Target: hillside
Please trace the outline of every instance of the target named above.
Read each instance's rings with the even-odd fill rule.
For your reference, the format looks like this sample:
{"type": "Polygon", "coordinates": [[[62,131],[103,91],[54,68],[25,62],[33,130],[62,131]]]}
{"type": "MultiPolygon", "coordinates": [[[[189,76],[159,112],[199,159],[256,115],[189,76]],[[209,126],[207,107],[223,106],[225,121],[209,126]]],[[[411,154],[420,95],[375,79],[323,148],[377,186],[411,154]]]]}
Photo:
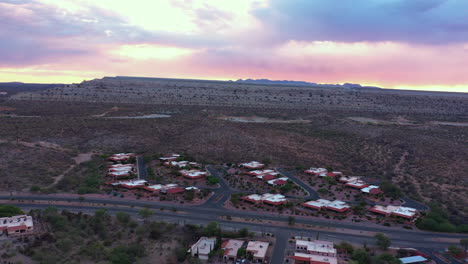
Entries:
{"type": "Polygon", "coordinates": [[[15,100],[56,101],[81,102],[117,103],[165,105],[233,106],[232,107],[297,109],[355,111],[407,114],[433,114],[449,116],[467,116],[468,110],[468,94],[442,93],[371,89],[357,89],[298,86],[288,86],[249,84],[230,82],[178,79],[145,78],[129,77],[106,77],[76,84],[66,85],[41,91],[20,93],[10,98],[15,100]]]}

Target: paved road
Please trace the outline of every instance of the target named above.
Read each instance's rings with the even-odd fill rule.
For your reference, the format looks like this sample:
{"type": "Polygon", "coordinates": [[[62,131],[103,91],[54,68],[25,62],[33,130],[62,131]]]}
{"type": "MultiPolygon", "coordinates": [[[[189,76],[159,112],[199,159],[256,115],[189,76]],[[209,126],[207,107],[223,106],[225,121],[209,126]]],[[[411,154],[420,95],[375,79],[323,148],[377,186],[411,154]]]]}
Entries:
{"type": "Polygon", "coordinates": [[[209,165],[205,167],[210,173],[210,174],[218,179],[220,187],[218,189],[214,189],[214,193],[203,206],[209,208],[223,208],[224,203],[229,199],[231,194],[235,193],[237,191],[232,190],[228,184],[224,179],[222,176],[225,172],[225,171],[224,167],[220,166],[215,166],[209,165]]]}
{"type": "Polygon", "coordinates": [[[147,180],[147,171],[144,159],[142,156],[137,156],[136,161],[137,159],[137,166],[138,174],[138,178],[143,180],[147,180]]]}
{"type": "MultiPolygon", "coordinates": [[[[345,241],[364,244],[373,244],[373,239],[366,232],[382,232],[391,238],[394,246],[424,248],[430,251],[444,248],[453,243],[441,242],[446,240],[437,240],[437,238],[454,239],[460,239],[467,236],[456,234],[437,233],[415,230],[405,230],[398,228],[321,219],[309,218],[296,216],[296,223],[325,227],[318,231],[308,230],[291,226],[280,226],[267,223],[267,221],[288,223],[288,215],[274,214],[273,213],[230,210],[223,207],[230,195],[239,191],[231,189],[222,176],[225,171],[222,166],[207,166],[206,169],[215,177],[219,179],[219,188],[213,189],[214,193],[207,202],[201,205],[194,206],[137,200],[129,200],[111,197],[107,198],[98,198],[86,197],[81,206],[71,205],[63,205],[63,201],[76,203],[80,201],[79,196],[39,195],[32,194],[16,195],[0,195],[0,200],[19,200],[16,204],[21,207],[44,208],[51,205],[34,203],[34,200],[48,201],[52,205],[58,202],[62,203],[55,207],[78,211],[93,211],[104,207],[111,212],[124,211],[135,214],[143,207],[158,209],[164,208],[164,211],[157,210],[157,217],[162,220],[180,223],[205,224],[215,220],[224,227],[237,229],[246,227],[251,230],[259,230],[275,234],[278,239],[274,251],[272,263],[277,264],[283,263],[287,238],[293,234],[299,234],[303,236],[315,237],[320,232],[320,238],[336,242],[345,241]],[[256,219],[257,223],[248,223],[236,222],[220,219],[228,215],[248,219],[256,219]],[[177,209],[175,212],[169,209],[177,209]]],[[[290,178],[310,193],[308,199],[316,199],[313,190],[295,177],[293,174],[278,168],[277,171],[290,178]]]]}
{"type": "Polygon", "coordinates": [[[316,200],[320,198],[318,193],[314,190],[311,187],[295,176],[293,172],[290,172],[280,168],[276,168],[276,171],[292,180],[295,183],[308,192],[309,194],[308,196],[304,197],[304,199],[309,200],[316,200]]]}
{"type": "Polygon", "coordinates": [[[402,198],[403,202],[404,201],[403,205],[409,207],[414,208],[421,211],[428,210],[429,210],[429,207],[417,201],[411,199],[407,197],[402,198]]]}
{"type": "MultiPolygon", "coordinates": [[[[297,235],[314,238],[318,236],[322,239],[329,240],[338,243],[341,241],[347,241],[358,244],[364,244],[371,245],[374,241],[372,237],[364,236],[357,234],[335,233],[337,232],[307,230],[293,226],[274,226],[263,223],[248,223],[236,222],[220,219],[204,213],[199,214],[182,212],[179,211],[175,213],[170,210],[163,210],[165,211],[156,210],[155,214],[152,218],[162,221],[172,222],[180,224],[188,224],[205,225],[212,221],[217,221],[223,229],[227,229],[238,230],[242,228],[247,228],[251,231],[262,233],[273,233],[277,239],[272,258],[272,264],[279,264],[283,263],[286,246],[288,242],[288,238],[293,235],[297,235]]],[[[392,238],[392,245],[402,247],[411,247],[421,249],[423,253],[427,253],[447,247],[450,243],[437,242],[431,241],[426,238],[417,236],[412,239],[408,239],[414,235],[410,234],[409,237],[397,236],[392,238]]],[[[82,206],[70,205],[57,205],[57,209],[65,209],[71,211],[90,213],[103,208],[100,206],[91,206],[84,204],[82,206]]],[[[120,207],[105,207],[108,212],[114,214],[120,211],[124,211],[137,217],[140,208],[120,207]]],[[[51,205],[43,204],[28,204],[18,203],[17,205],[27,209],[42,209],[51,205]]]]}
{"type": "MultiPolygon", "coordinates": [[[[307,224],[317,226],[325,226],[330,230],[343,228],[355,231],[354,236],[365,236],[365,231],[374,232],[380,232],[384,233],[394,240],[406,242],[401,246],[410,246],[419,245],[423,247],[430,247],[435,244],[446,246],[450,243],[438,242],[434,238],[454,238],[458,239],[468,237],[465,235],[429,232],[416,230],[406,230],[398,228],[347,222],[322,219],[307,218],[296,216],[296,223],[307,224]]],[[[172,208],[183,211],[186,219],[201,218],[208,220],[215,220],[222,216],[229,215],[233,217],[238,217],[256,219],[263,221],[268,221],[288,222],[288,215],[270,214],[263,212],[256,212],[236,210],[230,210],[225,208],[211,207],[206,207],[202,205],[195,206],[166,204],[161,202],[134,200],[128,200],[121,198],[96,198],[86,197],[85,201],[89,203],[112,205],[119,205],[139,207],[148,207],[156,209],[165,208],[168,212],[172,208]]],[[[52,203],[59,201],[78,202],[80,201],[78,196],[71,197],[67,197],[51,195],[19,195],[14,196],[15,200],[21,200],[25,201],[36,200],[50,201],[52,203]]],[[[7,195],[0,195],[0,200],[9,200],[12,198],[7,195]]]]}

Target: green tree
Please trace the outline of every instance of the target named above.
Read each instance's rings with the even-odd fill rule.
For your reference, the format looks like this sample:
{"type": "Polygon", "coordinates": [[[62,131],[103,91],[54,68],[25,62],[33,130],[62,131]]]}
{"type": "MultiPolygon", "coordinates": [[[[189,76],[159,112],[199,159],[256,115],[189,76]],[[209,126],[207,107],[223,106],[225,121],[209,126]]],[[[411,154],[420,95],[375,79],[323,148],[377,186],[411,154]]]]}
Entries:
{"type": "Polygon", "coordinates": [[[317,190],[319,191],[318,192],[321,194],[328,194],[329,191],[327,190],[329,189],[321,188],[317,190]]]}
{"type": "Polygon", "coordinates": [[[249,232],[247,228],[244,228],[240,229],[238,233],[240,237],[247,237],[249,234],[249,232]]]}
{"type": "Polygon", "coordinates": [[[468,249],[468,238],[464,239],[462,239],[460,240],[460,244],[463,248],[464,246],[465,253],[468,249]]]}
{"type": "Polygon", "coordinates": [[[88,256],[94,260],[100,260],[103,255],[101,254],[103,253],[105,248],[103,244],[99,242],[95,241],[86,245],[81,248],[81,253],[84,255],[88,256]]]}
{"type": "Polygon", "coordinates": [[[358,249],[353,252],[352,257],[353,260],[357,261],[358,264],[367,264],[371,263],[370,258],[370,257],[367,251],[363,249],[358,249]]]}
{"type": "Polygon", "coordinates": [[[175,250],[175,254],[178,261],[181,262],[185,261],[185,258],[186,260],[188,254],[187,253],[188,249],[187,248],[179,247],[181,248],[176,248],[175,250]]]}
{"type": "Polygon", "coordinates": [[[353,246],[350,243],[344,241],[340,242],[337,246],[337,248],[341,249],[347,253],[350,254],[352,254],[354,250],[353,246]]]}
{"type": "Polygon", "coordinates": [[[20,208],[13,205],[9,205],[8,204],[4,205],[0,205],[0,217],[11,217],[11,216],[24,214],[22,210],[20,208]]]}
{"type": "Polygon", "coordinates": [[[296,220],[295,217],[291,216],[289,216],[288,219],[288,225],[294,225],[296,220]]]}
{"type": "Polygon", "coordinates": [[[376,245],[381,249],[386,251],[391,244],[391,240],[386,236],[382,233],[377,233],[374,237],[376,241],[376,245]]]}
{"type": "Polygon", "coordinates": [[[219,226],[218,228],[218,223],[213,221],[214,222],[211,222],[206,226],[204,230],[204,234],[207,236],[213,236],[217,235],[220,231],[219,226]]]}
{"type": "Polygon", "coordinates": [[[402,196],[402,192],[401,191],[397,186],[388,181],[385,181],[381,183],[380,188],[385,194],[395,199],[397,199],[401,197],[402,196]]]}
{"type": "Polygon", "coordinates": [[[194,190],[189,190],[185,192],[184,199],[188,201],[192,201],[194,199],[195,195],[195,194],[194,190]]]}
{"type": "Polygon", "coordinates": [[[453,256],[459,255],[463,252],[462,249],[455,245],[452,245],[448,247],[448,251],[453,255],[455,255],[453,256]]]}
{"type": "Polygon", "coordinates": [[[215,177],[210,175],[210,176],[207,177],[207,181],[209,185],[214,185],[218,183],[219,183],[219,179],[215,177]]]}
{"type": "Polygon", "coordinates": [[[392,255],[388,253],[383,253],[375,259],[375,264],[400,264],[401,262],[399,259],[392,255]]]}
{"type": "Polygon", "coordinates": [[[147,208],[145,208],[141,209],[138,213],[138,215],[144,219],[145,221],[149,218],[154,215],[154,213],[151,209],[147,208]]]}
{"type": "Polygon", "coordinates": [[[128,213],[122,212],[117,212],[116,217],[119,222],[125,226],[127,226],[131,219],[130,215],[128,213]]]}
{"type": "Polygon", "coordinates": [[[36,193],[41,191],[41,188],[39,186],[35,185],[33,185],[32,187],[31,185],[30,192],[32,192],[36,193]]]}
{"type": "Polygon", "coordinates": [[[245,257],[247,252],[246,250],[247,249],[242,247],[238,249],[237,253],[237,257],[239,258],[243,258],[245,257]]]}

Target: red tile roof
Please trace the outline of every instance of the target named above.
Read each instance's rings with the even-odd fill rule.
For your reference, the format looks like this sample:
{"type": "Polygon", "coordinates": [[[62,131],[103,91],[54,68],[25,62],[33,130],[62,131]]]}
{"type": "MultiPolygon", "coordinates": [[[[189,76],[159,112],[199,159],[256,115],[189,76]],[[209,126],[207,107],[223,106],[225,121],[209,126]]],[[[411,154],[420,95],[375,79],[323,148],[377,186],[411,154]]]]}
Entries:
{"type": "Polygon", "coordinates": [[[185,189],[181,187],[174,187],[176,188],[172,188],[168,190],[167,189],[167,193],[171,194],[180,193],[185,191],[185,189]]]}
{"type": "Polygon", "coordinates": [[[274,184],[279,185],[283,185],[287,183],[287,181],[280,179],[275,181],[274,180],[274,184]]]}

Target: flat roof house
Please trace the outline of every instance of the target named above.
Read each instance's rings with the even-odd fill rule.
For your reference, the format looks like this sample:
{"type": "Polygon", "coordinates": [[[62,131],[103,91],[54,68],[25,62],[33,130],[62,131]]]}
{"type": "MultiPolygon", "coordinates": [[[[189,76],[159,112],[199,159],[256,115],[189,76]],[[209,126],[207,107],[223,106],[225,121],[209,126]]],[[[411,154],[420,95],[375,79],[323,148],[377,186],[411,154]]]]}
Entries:
{"type": "Polygon", "coordinates": [[[259,162],[255,161],[250,161],[252,162],[244,163],[243,163],[239,165],[247,169],[260,169],[264,167],[265,165],[259,162]]]}
{"type": "Polygon", "coordinates": [[[141,187],[145,190],[155,193],[160,193],[168,190],[174,188],[178,187],[178,184],[165,184],[167,185],[159,184],[154,184],[156,185],[145,186],[141,187]]]}
{"type": "Polygon", "coordinates": [[[190,179],[199,179],[208,175],[208,173],[203,171],[197,170],[182,170],[178,172],[185,178],[190,179]]]}
{"type": "Polygon", "coordinates": [[[33,232],[34,228],[32,216],[24,215],[16,215],[18,216],[6,217],[0,218],[0,231],[1,233],[5,233],[9,236],[17,236],[21,235],[30,234],[33,232]]]}
{"type": "Polygon", "coordinates": [[[307,174],[315,175],[315,176],[320,174],[323,173],[327,173],[327,169],[323,168],[316,168],[313,167],[309,168],[310,169],[303,171],[307,174]]]}
{"type": "Polygon", "coordinates": [[[421,256],[411,256],[413,257],[408,257],[400,258],[401,263],[406,264],[416,264],[425,263],[429,260],[421,256]]]}
{"type": "Polygon", "coordinates": [[[129,171],[112,171],[114,172],[110,172],[109,171],[108,176],[115,178],[120,178],[127,177],[131,175],[131,172],[129,171]]]}
{"type": "Polygon", "coordinates": [[[366,187],[369,186],[367,183],[361,180],[354,180],[356,181],[348,182],[346,183],[345,186],[357,189],[361,189],[366,187]]]}
{"type": "Polygon", "coordinates": [[[331,201],[324,199],[317,199],[319,200],[314,200],[306,202],[302,204],[305,208],[306,207],[313,209],[318,210],[326,209],[341,213],[348,211],[350,207],[347,203],[339,200],[331,201]]]}
{"type": "Polygon", "coordinates": [[[273,179],[266,182],[270,185],[277,186],[285,185],[289,179],[286,177],[281,177],[283,178],[273,179]]]}
{"type": "Polygon", "coordinates": [[[167,156],[161,157],[159,158],[161,162],[174,161],[178,159],[181,155],[173,153],[174,154],[165,155],[167,156]]]}
{"type": "Polygon", "coordinates": [[[344,174],[341,172],[337,171],[333,171],[331,172],[327,172],[321,173],[317,176],[324,177],[332,177],[341,176],[344,174]]]}
{"type": "Polygon", "coordinates": [[[245,173],[252,176],[256,176],[270,174],[274,174],[274,172],[277,176],[277,174],[274,170],[270,169],[266,169],[264,170],[256,170],[247,172],[245,173]]]}
{"type": "Polygon", "coordinates": [[[292,257],[295,261],[296,264],[337,264],[337,252],[334,246],[333,242],[328,241],[316,240],[312,241],[300,240],[296,240],[295,253],[292,257]]]}
{"type": "Polygon", "coordinates": [[[267,193],[262,195],[254,194],[250,195],[241,197],[241,199],[249,202],[256,203],[260,203],[262,202],[267,204],[276,206],[284,203],[288,201],[287,200],[284,195],[278,194],[273,194],[267,193]]]}
{"type": "Polygon", "coordinates": [[[111,185],[115,186],[119,186],[119,185],[128,189],[134,189],[136,188],[145,186],[147,182],[146,180],[130,180],[128,181],[121,181],[112,183],[111,185]]]}
{"type": "Polygon", "coordinates": [[[264,175],[260,175],[255,177],[264,181],[268,181],[272,180],[276,178],[274,175],[266,174],[264,175]]]}
{"type": "Polygon", "coordinates": [[[252,262],[255,263],[263,263],[265,260],[266,254],[269,246],[269,242],[257,241],[249,241],[246,249],[247,253],[248,253],[252,254],[253,258],[252,262]]]}
{"type": "Polygon", "coordinates": [[[381,191],[380,187],[375,185],[370,185],[366,187],[361,189],[361,193],[362,192],[365,194],[373,195],[377,195],[383,193],[383,191],[381,191]]]}
{"type": "Polygon", "coordinates": [[[338,262],[336,257],[319,256],[305,253],[300,253],[296,252],[295,251],[294,256],[290,257],[296,261],[293,263],[298,264],[337,264],[338,262]]]}
{"type": "Polygon", "coordinates": [[[114,154],[110,157],[108,159],[115,162],[127,161],[128,160],[132,157],[136,156],[135,155],[134,153],[117,153],[119,154],[114,154]]]}
{"type": "Polygon", "coordinates": [[[201,237],[194,245],[192,245],[188,251],[193,257],[197,257],[200,259],[204,260],[208,260],[209,256],[209,253],[214,249],[216,242],[216,238],[214,237],[209,238],[205,237],[201,237]]]}
{"type": "Polygon", "coordinates": [[[368,210],[371,211],[371,212],[384,215],[386,216],[390,216],[390,215],[402,217],[408,219],[414,219],[417,217],[418,213],[417,209],[411,208],[410,207],[396,206],[389,205],[387,206],[376,205],[368,210]]]}
{"type": "Polygon", "coordinates": [[[358,176],[343,176],[339,178],[339,181],[343,183],[346,183],[355,181],[360,179],[362,177],[358,176]]]}
{"type": "Polygon", "coordinates": [[[237,253],[239,249],[243,246],[244,242],[243,240],[229,239],[231,240],[224,241],[221,246],[221,249],[224,250],[223,257],[223,259],[225,262],[230,261],[236,261],[237,259],[237,253]]]}
{"type": "Polygon", "coordinates": [[[337,252],[334,246],[333,242],[328,241],[316,240],[311,241],[301,240],[296,240],[296,251],[309,253],[310,254],[323,256],[336,257],[337,252]]]}

